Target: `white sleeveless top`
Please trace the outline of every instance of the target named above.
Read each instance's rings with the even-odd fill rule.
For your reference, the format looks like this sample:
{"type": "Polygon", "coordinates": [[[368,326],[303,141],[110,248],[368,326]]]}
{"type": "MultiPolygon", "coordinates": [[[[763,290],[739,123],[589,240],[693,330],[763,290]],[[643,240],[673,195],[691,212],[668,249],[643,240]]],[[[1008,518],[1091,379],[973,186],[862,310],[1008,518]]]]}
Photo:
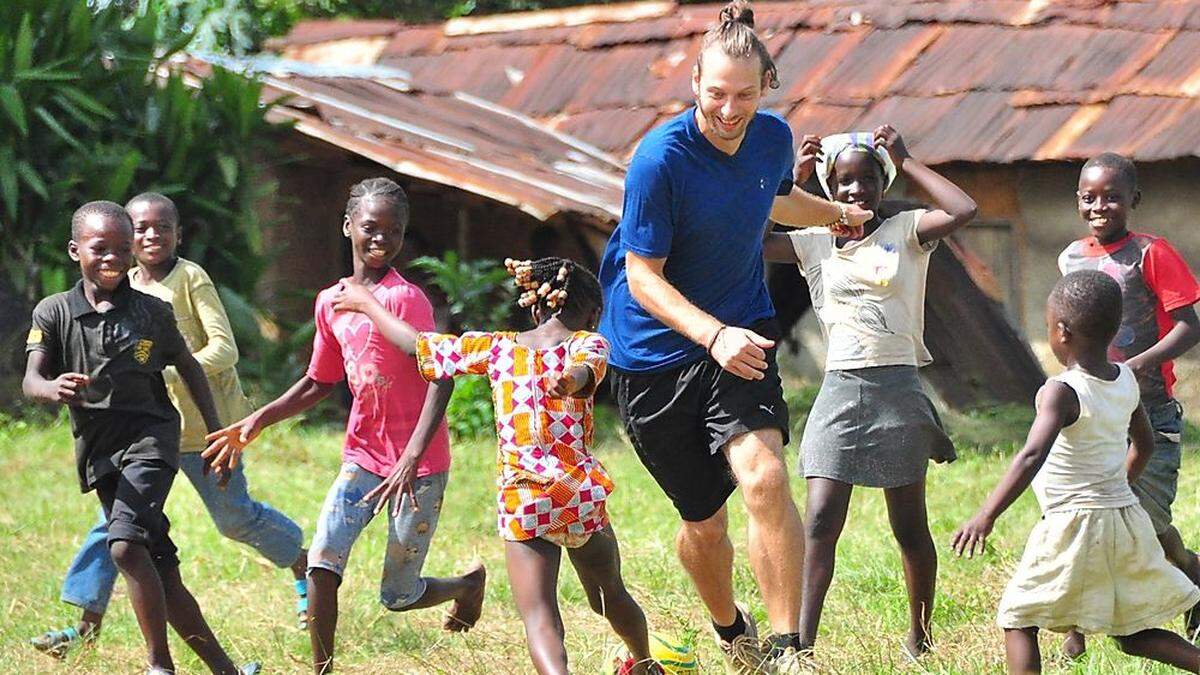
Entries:
{"type": "Polygon", "coordinates": [[[1130,419],[1140,400],[1138,384],[1131,370],[1123,364],[1118,364],[1119,375],[1111,383],[1073,368],[1051,378],[1070,387],[1078,397],[1080,411],[1078,419],[1059,433],[1044,464],[1031,483],[1043,513],[1081,509],[1119,508],[1136,504],[1138,500],[1130,488],[1125,467],[1129,444],[1127,439],[1130,419]]]}

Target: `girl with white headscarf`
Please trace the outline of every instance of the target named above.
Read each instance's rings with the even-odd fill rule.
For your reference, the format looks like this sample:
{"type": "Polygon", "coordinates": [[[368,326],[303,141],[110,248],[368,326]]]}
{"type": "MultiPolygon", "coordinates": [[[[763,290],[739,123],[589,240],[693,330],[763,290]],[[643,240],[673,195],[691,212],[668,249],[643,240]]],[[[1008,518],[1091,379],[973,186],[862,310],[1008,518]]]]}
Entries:
{"type": "Polygon", "coordinates": [[[825,596],[832,581],[836,544],[845,521],[853,486],[884,488],[892,530],[901,548],[910,610],[910,628],[904,651],[914,659],[929,649],[937,559],[926,518],[925,475],[929,460],[952,461],[956,454],[916,373],[932,359],[923,342],[924,297],[929,257],[940,239],[967,224],[976,214],[976,204],[954,184],[911,157],[898,133],[886,124],[872,132],[853,132],[822,138],[806,136],[798,154],[797,183],[803,183],[813,171],[828,198],[875,212],[859,239],[840,238],[823,228],[768,234],[764,248],[767,261],[797,263],[806,279],[828,346],[823,384],[806,423],[801,448],[803,473],[807,481],[807,539],[800,632],[802,646],[813,647],[825,596]],[[881,218],[880,201],[899,173],[931,197],[935,208],[910,210],[881,218]]]}

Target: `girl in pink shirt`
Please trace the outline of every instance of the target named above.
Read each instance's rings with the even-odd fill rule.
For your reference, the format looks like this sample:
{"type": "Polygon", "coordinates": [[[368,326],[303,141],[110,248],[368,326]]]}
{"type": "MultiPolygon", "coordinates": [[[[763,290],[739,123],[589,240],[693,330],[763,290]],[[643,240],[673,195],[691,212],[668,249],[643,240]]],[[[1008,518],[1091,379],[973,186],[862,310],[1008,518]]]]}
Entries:
{"type": "Polygon", "coordinates": [[[450,465],[448,432],[442,420],[453,386],[449,379],[429,385],[419,374],[415,359],[394,347],[365,315],[333,311],[332,301],[338,287],[348,281],[364,286],[389,313],[429,331],[435,327],[430,303],[420,289],[404,279],[390,264],[401,250],[408,219],[408,199],[399,185],[386,178],[370,178],[351,189],[342,231],[350,241],[353,255],[353,275],[322,291],[316,301],[313,353],[307,373],[282,396],[233,425],[210,436],[211,445],[204,455],[218,472],[234,467],[242,448],[268,426],[303,412],[327,396],[344,376],[354,398],[347,425],[341,470],[327,494],[309,552],[310,636],[316,673],[332,670],[337,609],[337,593],[353,543],[375,514],[391,503],[380,602],[390,610],[403,611],[454,601],[444,628],[454,631],[469,630],[480,616],[486,572],[481,564],[459,577],[431,579],[420,574],[437,523],[450,465]]]}

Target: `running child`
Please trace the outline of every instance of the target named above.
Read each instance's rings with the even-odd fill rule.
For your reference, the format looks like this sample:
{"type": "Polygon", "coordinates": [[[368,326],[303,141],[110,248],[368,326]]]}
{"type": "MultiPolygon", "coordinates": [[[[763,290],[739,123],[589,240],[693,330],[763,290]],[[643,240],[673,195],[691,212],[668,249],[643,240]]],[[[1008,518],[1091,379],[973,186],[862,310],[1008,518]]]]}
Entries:
{"type": "Polygon", "coordinates": [[[589,451],[593,430],[593,394],[606,372],[608,344],[595,330],[603,304],[598,281],[588,270],[562,258],[544,258],[534,261],[505,261],[523,292],[518,303],[530,309],[536,328],[525,332],[469,332],[459,336],[423,332],[391,314],[363,287],[346,283],[332,303],[337,310],[365,313],[385,336],[403,352],[416,355],[422,376],[431,382],[442,382],[459,375],[487,375],[492,388],[498,438],[498,529],[505,542],[507,566],[514,599],[523,621],[532,662],[540,674],[566,674],[568,657],[564,645],[564,629],[557,601],[557,578],[563,548],[577,573],[593,610],[606,617],[632,655],[618,666],[618,674],[662,672],[650,657],[646,618],[621,579],[619,547],[606,510],[606,500],[614,487],[602,464],[589,451]]]}
{"type": "Polygon", "coordinates": [[[126,579],[129,594],[148,652],[148,674],[162,675],[174,672],[166,631],[168,622],[213,673],[257,673],[258,663],[237,667],[218,643],[195,600],[180,578],[176,548],[169,535],[170,526],[163,509],[180,462],[180,416],[169,398],[162,371],[172,364],[208,429],[217,430],[221,425],[203,369],[193,356],[178,329],[170,304],[131,288],[127,273],[132,262],[133,226],[124,208],[112,202],[97,201],[86,204],[73,213],[68,253],[80,266],[82,278],[71,290],[45,298],[36,306],[26,348],[28,359],[22,390],[30,399],[67,405],[70,412],[78,476],[82,492],[96,491],[106,519],[107,545],[112,561],[126,579]]]}
{"type": "Polygon", "coordinates": [[[801,444],[802,470],[807,482],[807,517],[803,596],[799,629],[802,649],[813,649],[824,601],[833,577],[836,545],[843,528],[854,485],[884,488],[891,528],[900,548],[908,596],[910,628],[904,647],[913,659],[931,648],[930,621],[933,607],[937,559],[926,516],[925,477],[929,460],[952,461],[956,454],[918,377],[918,369],[932,361],[923,341],[924,303],[929,258],[938,241],[967,224],[976,214],[976,204],[959,188],[910,156],[899,133],[887,124],[870,133],[841,134],[825,138],[806,137],[800,151],[800,179],[816,168],[821,186],[831,199],[874,212],[860,239],[840,237],[823,228],[767,235],[764,252],[769,261],[798,263],[808,283],[828,344],[825,379],[806,423],[801,444]],[[931,197],[935,208],[879,215],[882,197],[899,172],[931,197]]]}
{"type": "Polygon", "coordinates": [[[1107,351],[1122,321],[1122,291],[1106,273],[1089,270],[1069,273],[1057,282],[1047,302],[1047,324],[1051,349],[1066,371],[1050,379],[1038,392],[1035,417],[1025,445],[979,511],[956,532],[951,544],[957,555],[981,553],[996,520],[1031,484],[1043,514],[1030,535],[1021,560],[1000,601],[997,621],[1004,631],[1008,671],[1015,673],[1041,672],[1037,635],[1039,629],[1111,635],[1125,653],[1166,663],[1191,672],[1200,672],[1200,650],[1177,634],[1158,628],[1200,601],[1200,591],[1181,571],[1169,564],[1155,536],[1153,523],[1131,488],[1156,452],[1151,424],[1139,400],[1139,385],[1130,366],[1111,362],[1107,351]]]}
{"type": "MultiPolygon", "coordinates": [[[[178,212],[172,200],[158,193],[143,193],[130,200],[125,207],[133,223],[133,253],[137,264],[129,273],[134,288],[169,303],[189,350],[206,373],[218,415],[223,420],[240,419],[251,411],[235,369],[238,353],[226,313],[212,281],[202,267],[176,255],[181,236],[178,212]]],[[[303,628],[306,619],[307,589],[305,577],[307,553],[302,547],[302,530],[286,515],[250,497],[242,465],[236,468],[222,487],[215,475],[205,475],[201,453],[207,431],[199,410],[173,368],[164,369],[168,395],[181,416],[180,469],[195,488],[220,534],[254,548],[276,567],[291,569],[298,597],[295,611],[303,628]]],[[[107,520],[102,516],[86,536],[64,578],[61,599],[84,610],[78,626],[48,632],[32,640],[35,648],[61,658],[76,644],[97,638],[118,573],[107,551],[107,520]]]]}
{"type": "Polygon", "coordinates": [[[454,602],[444,627],[452,631],[469,630],[480,617],[486,573],[481,564],[461,576],[446,578],[423,577],[421,571],[437,526],[450,465],[449,436],[442,418],[454,385],[449,381],[429,385],[420,377],[415,359],[395,349],[364,315],[334,312],[333,300],[339,288],[348,281],[368,287],[387,311],[427,330],[434,328],[432,307],[422,290],[403,278],[391,263],[401,251],[409,216],[408,199],[399,185],[387,178],[371,178],[352,187],[341,229],[352,244],[353,276],[320,292],[316,301],[313,352],[307,374],[280,397],[236,423],[208,437],[212,445],[202,454],[221,475],[236,469],[241,449],[265,428],[303,412],[325,398],[344,377],[353,395],[340,471],[326,495],[308,557],[310,635],[315,673],[332,672],[338,605],[337,594],[353,544],[381,507],[368,503],[379,493],[397,497],[388,516],[388,540],[379,600],[388,610],[405,611],[454,602]]]}
{"type": "MultiPolygon", "coordinates": [[[[1058,258],[1062,274],[1084,269],[1099,270],[1112,276],[1121,287],[1124,308],[1120,326],[1108,350],[1111,360],[1125,363],[1138,378],[1142,400],[1155,433],[1155,452],[1132,488],[1149,516],[1168,559],[1200,586],[1200,558],[1187,548],[1171,520],[1181,462],[1182,408],[1172,395],[1176,379],[1172,362],[1200,342],[1200,323],[1193,305],[1200,299],[1200,286],[1180,253],[1163,237],[1128,231],[1128,221],[1141,199],[1135,164],[1116,153],[1104,153],[1088,161],[1081,172],[1077,195],[1079,212],[1091,235],[1070,244],[1058,258]]],[[[1084,653],[1083,636],[1071,634],[1063,648],[1072,657],[1084,653]]],[[[1200,626],[1200,613],[1193,611],[1185,618],[1188,635],[1194,638],[1200,626]]]]}

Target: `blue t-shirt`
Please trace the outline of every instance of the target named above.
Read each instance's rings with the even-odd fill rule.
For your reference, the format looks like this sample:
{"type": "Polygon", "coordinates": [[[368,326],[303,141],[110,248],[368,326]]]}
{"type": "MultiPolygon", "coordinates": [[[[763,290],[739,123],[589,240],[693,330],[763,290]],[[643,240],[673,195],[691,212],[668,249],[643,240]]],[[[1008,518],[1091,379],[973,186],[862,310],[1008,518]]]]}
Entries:
{"type": "Polygon", "coordinates": [[[611,343],[610,365],[631,372],[654,372],[705,358],[705,348],[662,324],[633,299],[627,281],[625,263],[626,251],[649,258],[666,258],[664,277],[693,304],[725,324],[744,327],[775,315],[765,283],[762,244],[764,229],[776,196],[791,190],[793,153],[791,130],[783,119],[769,111],[756,113],[737,152],[731,156],[717,149],[700,133],[692,107],[650,132],[639,144],[626,175],[623,216],[606,246],[599,277],[605,296],[605,308],[599,330],[611,343]]]}

